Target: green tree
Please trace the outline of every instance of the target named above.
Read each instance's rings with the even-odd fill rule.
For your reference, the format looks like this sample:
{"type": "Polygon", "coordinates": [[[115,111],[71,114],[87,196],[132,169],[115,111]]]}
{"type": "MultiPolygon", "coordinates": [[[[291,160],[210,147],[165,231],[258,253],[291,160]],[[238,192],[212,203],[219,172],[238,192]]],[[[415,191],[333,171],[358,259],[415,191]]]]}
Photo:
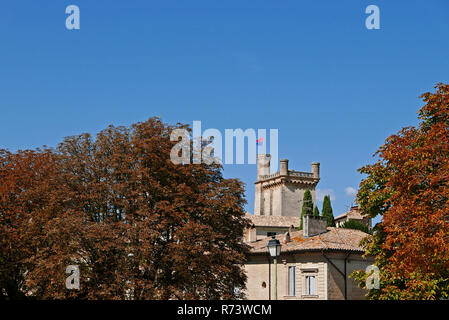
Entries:
{"type": "Polygon", "coordinates": [[[329,227],[333,227],[336,225],[335,224],[332,207],[331,204],[330,195],[326,195],[323,200],[322,217],[325,217],[327,221],[327,226],[329,227]]]}
{"type": "Polygon", "coordinates": [[[302,207],[301,216],[300,229],[302,229],[303,225],[303,216],[308,215],[312,215],[313,213],[313,201],[311,193],[309,189],[307,189],[304,193],[303,199],[303,203],[302,207]]]}
{"type": "Polygon", "coordinates": [[[371,232],[370,228],[366,225],[356,220],[348,220],[342,224],[341,227],[341,228],[345,228],[350,229],[359,230],[364,232],[370,234],[371,232]]]}
{"type": "Polygon", "coordinates": [[[316,216],[320,216],[320,214],[319,210],[317,206],[314,207],[313,215],[316,216]]]}

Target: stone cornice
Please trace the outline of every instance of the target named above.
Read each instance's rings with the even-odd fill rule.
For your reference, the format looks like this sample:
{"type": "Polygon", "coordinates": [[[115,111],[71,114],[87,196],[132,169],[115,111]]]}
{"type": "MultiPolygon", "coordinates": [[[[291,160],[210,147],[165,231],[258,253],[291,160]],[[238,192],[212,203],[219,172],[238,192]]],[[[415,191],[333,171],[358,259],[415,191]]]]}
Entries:
{"type": "MultiPolygon", "coordinates": [[[[302,184],[306,186],[316,186],[321,179],[313,177],[313,175],[309,176],[289,175],[281,175],[277,173],[276,174],[268,175],[270,177],[265,179],[261,179],[255,182],[255,184],[262,184],[262,187],[267,188],[280,185],[287,184],[302,184]]],[[[267,176],[262,176],[265,177],[267,176]]]]}

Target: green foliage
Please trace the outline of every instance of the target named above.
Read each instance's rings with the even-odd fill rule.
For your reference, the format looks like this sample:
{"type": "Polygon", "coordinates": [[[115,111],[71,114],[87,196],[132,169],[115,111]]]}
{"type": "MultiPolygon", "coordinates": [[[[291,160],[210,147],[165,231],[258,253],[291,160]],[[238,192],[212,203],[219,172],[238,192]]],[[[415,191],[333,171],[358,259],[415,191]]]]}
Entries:
{"type": "Polygon", "coordinates": [[[363,210],[364,214],[372,219],[378,215],[382,215],[391,207],[389,200],[393,193],[391,189],[389,190],[385,187],[390,175],[390,172],[386,166],[380,160],[372,165],[364,166],[358,170],[361,174],[368,175],[361,183],[357,195],[356,201],[363,210]]]}
{"type": "Polygon", "coordinates": [[[304,192],[302,209],[301,216],[300,229],[302,229],[303,225],[303,216],[308,215],[312,215],[313,213],[313,201],[311,193],[309,189],[308,189],[304,192]]]}
{"type": "MultiPolygon", "coordinates": [[[[391,294],[392,293],[386,295],[382,288],[389,287],[394,283],[399,287],[404,287],[403,279],[397,278],[392,281],[386,276],[383,271],[389,264],[388,259],[392,256],[392,251],[381,249],[381,245],[385,243],[386,234],[381,223],[377,223],[372,230],[372,235],[368,236],[361,241],[360,246],[365,249],[365,256],[375,256],[376,258],[374,265],[380,269],[380,289],[370,289],[366,295],[366,298],[370,300],[381,300],[390,299],[397,300],[400,298],[391,294]]],[[[354,279],[360,288],[367,290],[366,285],[366,280],[369,275],[363,270],[355,271],[349,276],[354,279]]]]}
{"type": "Polygon", "coordinates": [[[371,232],[370,228],[366,225],[356,220],[348,220],[342,224],[341,227],[341,228],[345,228],[350,229],[359,230],[364,232],[370,234],[371,232]]]}
{"type": "Polygon", "coordinates": [[[329,227],[333,227],[336,225],[335,224],[332,207],[331,204],[330,196],[329,195],[325,195],[323,200],[322,217],[325,217],[327,221],[327,226],[329,227]]]}
{"type": "Polygon", "coordinates": [[[317,206],[314,207],[313,215],[316,216],[320,216],[320,214],[319,210],[317,206]]]}

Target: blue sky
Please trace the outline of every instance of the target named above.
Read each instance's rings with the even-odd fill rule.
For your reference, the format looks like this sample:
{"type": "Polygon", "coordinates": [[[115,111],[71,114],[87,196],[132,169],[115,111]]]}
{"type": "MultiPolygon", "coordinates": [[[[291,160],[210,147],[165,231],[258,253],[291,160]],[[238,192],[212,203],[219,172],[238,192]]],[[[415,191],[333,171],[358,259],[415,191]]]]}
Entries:
{"type": "MultiPolygon", "coordinates": [[[[98,0],[42,1],[1,0],[0,5],[0,147],[12,150],[56,145],[63,137],[86,132],[95,133],[109,125],[127,125],[159,115],[167,123],[202,121],[203,129],[250,128],[279,129],[279,158],[290,158],[290,168],[308,172],[312,161],[320,161],[322,179],[318,186],[321,192],[333,194],[334,215],[344,212],[354,199],[344,193],[347,187],[357,188],[361,178],[356,168],[373,161],[372,155],[388,136],[405,126],[417,124],[416,113],[422,104],[418,95],[432,89],[437,82],[449,82],[449,2],[444,0],[414,1],[330,1],[236,1],[232,0],[152,1],[102,1],[98,0]],[[65,27],[65,7],[71,4],[79,5],[81,13],[81,29],[69,31],[65,27]],[[373,3],[380,8],[381,30],[367,30],[365,8],[373,3]]],[[[239,178],[247,184],[247,210],[253,212],[255,165],[225,165],[224,176],[239,178]]]]}

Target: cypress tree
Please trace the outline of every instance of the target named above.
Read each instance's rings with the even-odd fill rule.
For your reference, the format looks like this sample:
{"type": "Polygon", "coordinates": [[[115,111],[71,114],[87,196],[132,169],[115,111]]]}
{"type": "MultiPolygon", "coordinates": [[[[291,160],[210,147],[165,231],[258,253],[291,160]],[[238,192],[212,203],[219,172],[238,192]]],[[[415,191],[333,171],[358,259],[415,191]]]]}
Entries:
{"type": "Polygon", "coordinates": [[[334,227],[335,225],[334,217],[333,216],[333,212],[331,204],[330,196],[329,195],[325,195],[323,200],[322,217],[325,217],[327,221],[327,226],[330,227],[334,227]]]}
{"type": "Polygon", "coordinates": [[[317,206],[314,207],[313,215],[316,216],[320,216],[320,214],[319,210],[317,206]]]}
{"type": "Polygon", "coordinates": [[[301,216],[300,229],[302,229],[303,225],[303,216],[306,215],[312,215],[313,213],[313,202],[311,193],[309,189],[308,189],[304,192],[302,209],[301,216]]]}

